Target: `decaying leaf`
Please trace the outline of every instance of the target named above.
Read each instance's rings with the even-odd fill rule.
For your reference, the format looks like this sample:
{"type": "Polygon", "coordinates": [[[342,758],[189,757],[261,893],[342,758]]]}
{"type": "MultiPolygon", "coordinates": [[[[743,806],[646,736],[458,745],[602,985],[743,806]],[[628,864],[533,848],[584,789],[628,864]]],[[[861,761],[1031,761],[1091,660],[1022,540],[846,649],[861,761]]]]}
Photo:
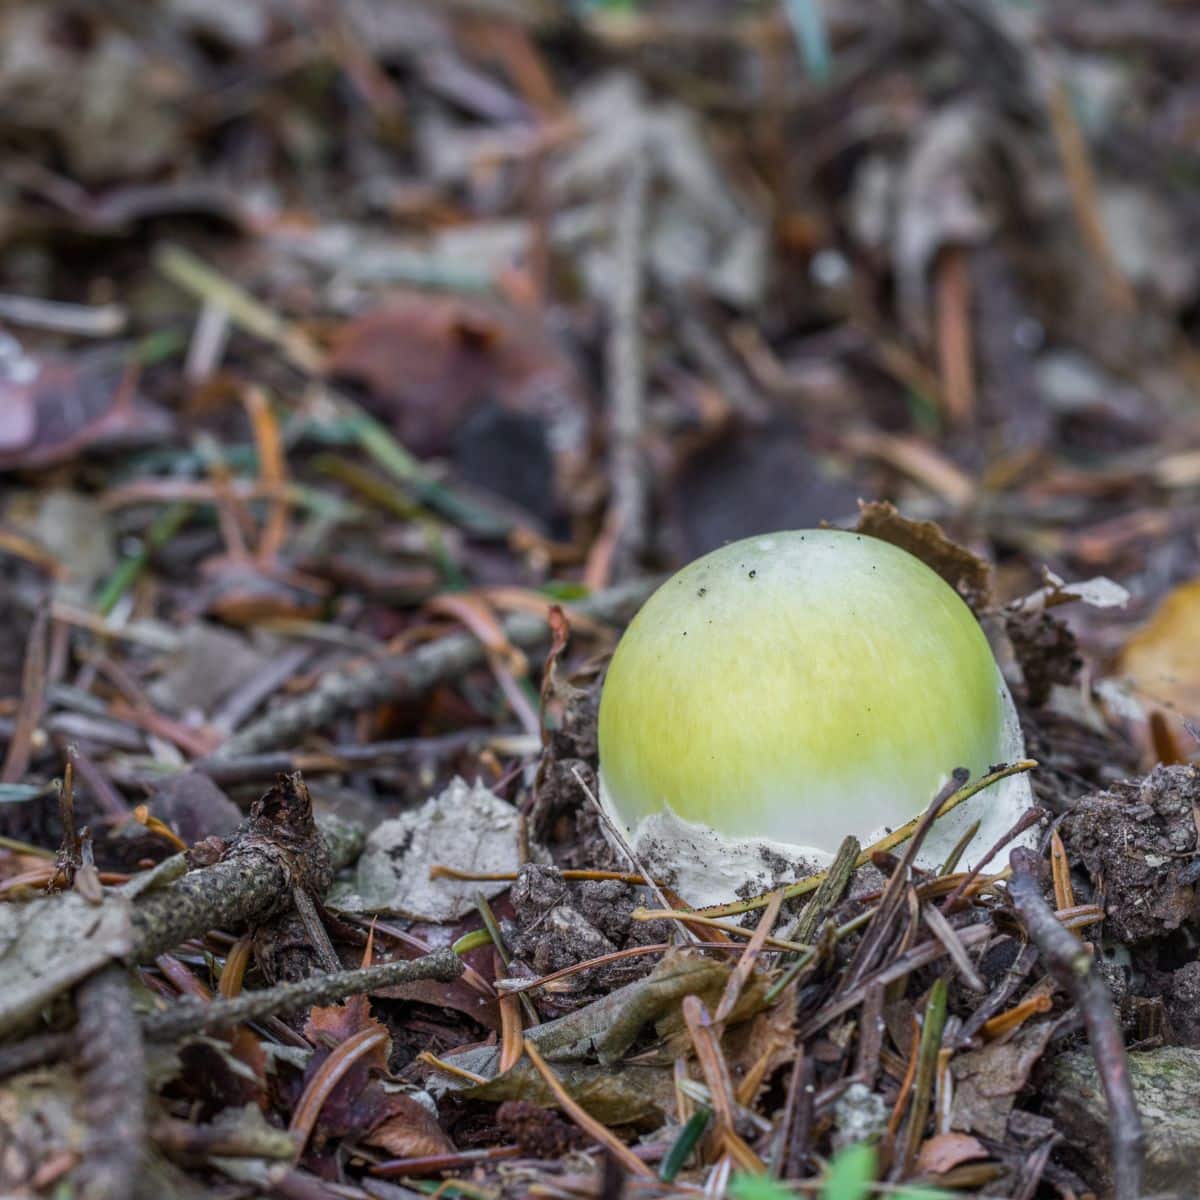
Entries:
{"type": "Polygon", "coordinates": [[[924,124],[898,180],[892,258],[896,273],[899,305],[908,328],[920,336],[929,329],[929,272],[938,253],[946,246],[978,245],[993,231],[999,215],[996,202],[1006,195],[1013,180],[1003,178],[998,170],[1010,165],[1003,150],[1002,125],[982,106],[970,102],[947,105],[924,124]]]}
{"type": "Polygon", "coordinates": [[[904,518],[889,501],[860,503],[860,516],[856,528],[857,532],[890,542],[918,557],[952,586],[977,613],[987,608],[991,601],[991,570],[989,564],[968,550],[950,540],[936,523],[929,521],[915,521],[904,518]]]}
{"type": "Polygon", "coordinates": [[[156,787],[151,802],[151,813],[164,822],[188,845],[213,837],[228,838],[234,834],[242,821],[242,812],[202,771],[188,770],[169,777],[156,787]]]}
{"type": "MultiPolygon", "coordinates": [[[[676,287],[699,286],[730,304],[750,306],[759,298],[767,280],[766,225],[750,197],[733,187],[707,143],[695,113],[680,103],[651,101],[638,79],[628,72],[612,72],[587,85],[574,99],[574,112],[584,134],[557,166],[552,183],[564,195],[594,195],[597,189],[609,189],[615,175],[626,168],[633,155],[647,154],[656,172],[655,198],[646,239],[649,264],[660,279],[676,287]]],[[[602,286],[611,280],[611,261],[606,244],[584,266],[602,286]]]]}
{"type": "MultiPolygon", "coordinates": [[[[614,990],[580,1009],[525,1031],[548,1060],[556,1063],[584,1059],[595,1054],[603,1064],[615,1064],[647,1025],[677,1010],[684,995],[700,994],[715,1003],[729,975],[730,966],[683,950],[667,954],[651,974],[614,990]]],[[[446,1057],[456,1066],[490,1080],[498,1072],[499,1050],[496,1046],[480,1046],[446,1057]]],[[[450,1079],[431,1078],[430,1087],[443,1090],[459,1090],[460,1084],[450,1079]]]]}
{"type": "Polygon", "coordinates": [[[89,356],[74,360],[21,359],[30,365],[15,376],[3,373],[4,363],[0,361],[0,409],[12,409],[17,416],[6,418],[0,438],[0,470],[40,468],[62,463],[91,450],[108,451],[159,442],[171,433],[175,425],[167,412],[135,395],[129,369],[108,359],[89,356]]]}
{"type": "Polygon", "coordinates": [[[180,1047],[177,1057],[179,1069],[175,1079],[175,1089],[190,1101],[200,1114],[215,1114],[230,1106],[265,1105],[267,1094],[267,1062],[261,1043],[248,1029],[243,1028],[228,1039],[218,1037],[200,1036],[190,1038],[180,1047]]]}
{"type": "MultiPolygon", "coordinates": [[[[602,1066],[571,1064],[555,1064],[555,1073],[569,1093],[591,1115],[607,1125],[660,1124],[674,1108],[674,1084],[671,1070],[666,1067],[632,1065],[602,1066]]],[[[526,1057],[509,1071],[485,1084],[471,1087],[461,1094],[469,1098],[488,1101],[525,1100],[543,1107],[554,1107],[554,1095],[526,1057]]]]}
{"type": "Polygon", "coordinates": [[[195,711],[208,716],[220,701],[264,671],[271,661],[271,655],[248,637],[205,621],[190,622],[182,631],[178,644],[164,660],[162,675],[149,686],[149,695],[156,705],[172,713],[180,715],[195,711]]]}
{"type": "Polygon", "coordinates": [[[916,1163],[918,1171],[941,1175],[964,1162],[989,1157],[989,1152],[977,1138],[966,1134],[950,1132],[936,1135],[922,1145],[916,1163]]]}
{"type": "Polygon", "coordinates": [[[506,882],[480,882],[430,878],[430,869],[438,864],[470,872],[515,873],[518,868],[518,812],[479,783],[470,786],[457,777],[444,791],[418,808],[381,824],[370,835],[358,865],[355,893],[339,897],[336,906],[346,911],[400,914],[417,920],[452,921],[473,909],[478,892],[490,897],[508,888],[506,882]]]}
{"type": "Polygon", "coordinates": [[[388,1098],[389,1115],[371,1130],[363,1139],[367,1144],[378,1147],[395,1157],[418,1157],[452,1153],[455,1147],[439,1126],[434,1114],[427,1105],[410,1095],[396,1094],[388,1098]]]}
{"type": "Polygon", "coordinates": [[[53,559],[63,564],[63,572],[58,582],[58,591],[66,600],[87,603],[96,584],[109,574],[116,564],[115,541],[111,519],[90,497],[65,489],[51,489],[40,493],[21,493],[13,496],[5,510],[5,518],[19,531],[23,532],[53,559]]]}
{"type": "Polygon", "coordinates": [[[451,457],[462,479],[509,500],[537,519],[577,510],[592,422],[583,386],[571,362],[530,316],[521,316],[485,300],[399,292],[343,327],[335,337],[329,366],[336,373],[364,384],[370,391],[372,409],[392,427],[405,447],[419,456],[451,457]]]}
{"type": "Polygon", "coordinates": [[[35,1015],[58,995],[114,959],[124,957],[132,948],[130,905],[128,898],[110,891],[104,893],[99,903],[91,903],[77,892],[37,898],[22,904],[9,903],[0,905],[0,977],[6,982],[0,989],[0,1035],[8,1033],[35,1015]]]}
{"type": "Polygon", "coordinates": [[[1024,1087],[1053,1034],[1056,1021],[1048,1020],[1026,1022],[1010,1040],[993,1042],[980,1049],[953,1058],[951,1068],[956,1082],[951,1125],[956,1130],[978,1133],[998,1141],[1004,1138],[1008,1118],[1020,1090],[1024,1087]]]}
{"type": "MultiPolygon", "coordinates": [[[[684,950],[667,953],[650,974],[605,998],[619,997],[620,1001],[609,1009],[606,1020],[593,1038],[594,1048],[602,1063],[615,1063],[632,1044],[645,1025],[655,1021],[658,1034],[665,1037],[679,1030],[683,1022],[678,1009],[679,1002],[687,995],[698,995],[714,1004],[729,975],[729,966],[684,950]]],[[[744,996],[730,1019],[737,1020],[747,1001],[744,996]]]]}
{"type": "Polygon", "coordinates": [[[436,1113],[415,1097],[385,1083],[392,1046],[391,1033],[371,1015],[370,1000],[361,994],[341,1004],[311,1009],[304,1033],[316,1048],[304,1072],[304,1097],[296,1108],[299,1113],[312,1095],[320,1107],[310,1128],[318,1144],[325,1138],[365,1132],[364,1140],[397,1156],[415,1156],[453,1152],[453,1145],[437,1124],[436,1113]],[[371,1044],[366,1053],[351,1055],[348,1066],[327,1095],[313,1082],[327,1072],[331,1058],[344,1043],[361,1043],[365,1036],[371,1044]]]}

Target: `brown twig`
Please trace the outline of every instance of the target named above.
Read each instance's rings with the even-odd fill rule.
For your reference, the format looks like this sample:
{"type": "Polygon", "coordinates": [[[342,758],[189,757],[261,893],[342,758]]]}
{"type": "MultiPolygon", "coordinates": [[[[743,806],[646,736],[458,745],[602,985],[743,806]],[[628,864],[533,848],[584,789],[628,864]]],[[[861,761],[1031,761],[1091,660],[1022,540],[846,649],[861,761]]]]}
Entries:
{"type": "Polygon", "coordinates": [[[1137,1200],[1141,1195],[1145,1136],[1133,1091],[1121,1026],[1105,985],[1093,966],[1092,958],[1080,941],[1063,927],[1051,906],[1045,901],[1033,872],[1038,861],[1029,851],[1016,851],[1009,893],[1032,941],[1036,944],[1049,971],[1070,996],[1082,1014],[1107,1102],[1115,1200],[1137,1200]]]}
{"type": "Polygon", "coordinates": [[[319,831],[313,820],[302,780],[291,775],[256,804],[249,829],[215,864],[188,873],[171,885],[142,896],[132,908],[133,940],[132,961],[147,963],[187,938],[200,936],[213,927],[226,928],[263,922],[278,911],[298,883],[313,884],[310,890],[321,890],[308,875],[321,857],[332,869],[353,860],[361,846],[361,833],[339,825],[319,831]],[[286,810],[281,811],[277,800],[286,793],[289,798],[286,810]],[[274,799],[275,807],[266,807],[274,799]]]}
{"type": "Polygon", "coordinates": [[[647,467],[644,457],[643,439],[645,420],[645,370],[641,330],[643,275],[643,244],[650,165],[644,148],[637,148],[621,186],[616,212],[611,327],[607,356],[608,384],[611,401],[611,463],[612,493],[608,521],[613,532],[610,578],[623,580],[633,572],[646,548],[649,511],[647,467]]]}
{"type": "Polygon", "coordinates": [[[49,618],[46,607],[37,611],[29,637],[21,677],[21,700],[15,728],[9,742],[3,764],[0,768],[0,782],[11,783],[19,781],[25,773],[33,754],[33,736],[43,712],[47,671],[47,627],[49,618]]]}
{"type": "MultiPolygon", "coordinates": [[[[440,684],[461,675],[485,660],[485,648],[473,634],[452,634],[408,652],[378,660],[367,661],[325,675],[311,693],[289,701],[250,725],[223,745],[214,757],[219,760],[254,754],[290,742],[344,714],[367,709],[386,702],[393,703],[415,699],[440,684]]],[[[656,579],[638,579],[583,600],[574,606],[587,615],[617,622],[628,620],[657,584],[656,579]]],[[[512,613],[501,622],[506,635],[512,644],[528,649],[550,638],[548,621],[525,613],[512,613]]]]}
{"type": "Polygon", "coordinates": [[[88,1132],[86,1147],[76,1177],[76,1194],[85,1200],[122,1200],[134,1194],[145,1148],[147,1084],[144,1045],[134,1006],[129,977],[123,968],[113,963],[85,981],[77,991],[78,1021],[76,1036],[88,1132]]]}
{"type": "Polygon", "coordinates": [[[524,1044],[525,1052],[564,1113],[595,1141],[616,1158],[626,1170],[635,1175],[653,1177],[650,1168],[605,1126],[591,1116],[574,1100],[546,1062],[533,1041],[526,1037],[524,1044]]]}
{"type": "Polygon", "coordinates": [[[190,1033],[213,1032],[277,1013],[295,1011],[313,1006],[337,1003],[345,998],[424,979],[448,981],[458,978],[462,972],[462,962],[450,949],[442,949],[421,958],[396,961],[364,968],[312,976],[302,980],[240,995],[231,1000],[215,999],[211,1001],[182,1000],[165,1012],[149,1015],[142,1026],[149,1041],[170,1041],[190,1033]]]}

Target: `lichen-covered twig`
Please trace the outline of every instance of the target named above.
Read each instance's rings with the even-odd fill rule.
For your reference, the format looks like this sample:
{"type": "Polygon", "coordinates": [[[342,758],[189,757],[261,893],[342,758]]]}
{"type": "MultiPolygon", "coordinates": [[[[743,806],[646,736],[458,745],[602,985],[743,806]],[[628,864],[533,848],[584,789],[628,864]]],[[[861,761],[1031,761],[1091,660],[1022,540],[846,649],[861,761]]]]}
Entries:
{"type": "Polygon", "coordinates": [[[167,1041],[193,1033],[209,1033],[270,1015],[339,1002],[347,997],[425,979],[448,981],[458,978],[463,972],[463,963],[451,949],[444,948],[414,960],[402,960],[370,967],[314,976],[298,981],[244,994],[233,999],[206,1001],[191,999],[180,1000],[167,1011],[149,1016],[143,1024],[144,1035],[150,1041],[167,1041]]]}
{"type": "Polygon", "coordinates": [[[113,963],[86,980],[77,990],[78,1024],[76,1030],[76,1046],[82,1074],[81,1087],[88,1130],[86,1146],[75,1178],[76,1194],[84,1200],[122,1200],[134,1194],[146,1140],[146,1080],[144,1043],[132,999],[129,976],[123,968],[113,963]]]}
{"type": "Polygon", "coordinates": [[[1115,1200],[1139,1200],[1141,1189],[1145,1137],[1132,1086],[1121,1027],[1106,986],[1093,967],[1093,961],[1081,941],[1064,927],[1044,897],[1033,872],[1037,859],[1030,851],[1014,850],[1012,858],[1014,872],[1007,889],[1015,907],[1052,976],[1066,990],[1082,1014],[1106,1099],[1115,1200]]]}
{"type": "Polygon", "coordinates": [[[170,886],[149,893],[132,907],[133,961],[148,962],[187,938],[200,936],[212,928],[260,924],[292,901],[292,888],[303,885],[311,894],[323,895],[332,871],[352,859],[361,847],[361,833],[329,825],[320,830],[313,819],[307,792],[299,775],[285,776],[252,810],[251,825],[217,863],[191,871],[170,886]]]}
{"type": "MultiPolygon", "coordinates": [[[[217,757],[226,758],[252,754],[292,743],[306,733],[327,724],[333,717],[383,704],[415,699],[439,684],[459,676],[485,660],[484,646],[471,633],[451,634],[408,652],[380,660],[373,660],[327,674],[310,693],[287,702],[241,731],[220,748],[217,757]]],[[[658,583],[656,579],[638,579],[572,604],[572,608],[584,615],[619,623],[629,620],[658,583]]],[[[525,613],[514,613],[502,620],[505,635],[512,644],[528,649],[550,639],[547,620],[525,613]]]]}

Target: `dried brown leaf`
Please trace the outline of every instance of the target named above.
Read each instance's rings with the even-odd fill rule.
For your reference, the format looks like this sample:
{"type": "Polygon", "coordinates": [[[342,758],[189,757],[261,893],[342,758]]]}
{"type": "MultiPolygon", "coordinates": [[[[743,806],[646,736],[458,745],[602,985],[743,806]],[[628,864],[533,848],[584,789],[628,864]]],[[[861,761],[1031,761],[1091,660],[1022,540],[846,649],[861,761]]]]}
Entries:
{"type": "Polygon", "coordinates": [[[935,1174],[943,1174],[961,1163],[988,1157],[990,1152],[975,1137],[960,1133],[950,1132],[937,1135],[927,1140],[922,1146],[916,1161],[917,1171],[935,1174]]]}
{"type": "Polygon", "coordinates": [[[388,1099],[389,1114],[362,1139],[365,1143],[378,1147],[397,1158],[425,1157],[453,1153],[456,1148],[439,1126],[434,1116],[424,1104],[410,1096],[396,1095],[388,1099]]]}
{"type": "Polygon", "coordinates": [[[991,604],[991,569],[988,563],[970,551],[952,541],[935,522],[927,521],[913,521],[903,517],[890,502],[860,502],[860,517],[856,528],[858,532],[890,542],[918,557],[950,584],[977,613],[991,604]]]}

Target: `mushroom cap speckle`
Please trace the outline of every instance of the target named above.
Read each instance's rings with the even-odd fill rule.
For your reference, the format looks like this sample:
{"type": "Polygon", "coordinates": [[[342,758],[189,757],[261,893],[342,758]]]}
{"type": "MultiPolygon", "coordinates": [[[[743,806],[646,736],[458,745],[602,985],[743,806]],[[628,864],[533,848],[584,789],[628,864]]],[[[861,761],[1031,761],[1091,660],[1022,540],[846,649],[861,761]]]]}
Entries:
{"type": "MultiPolygon", "coordinates": [[[[599,709],[601,782],[608,811],[631,834],[660,813],[731,839],[760,839],[825,860],[848,833],[866,842],[920,813],[957,766],[975,776],[1023,752],[1010,696],[981,627],[961,597],[926,564],[890,543],[846,531],[779,532],[730,544],[684,567],[654,593],[624,633],[610,665],[599,709]]],[[[950,821],[960,833],[979,814],[977,804],[975,812],[950,821]]],[[[1016,818],[999,813],[1002,829],[1016,818]]],[[[976,798],[990,804],[995,789],[976,798]]]]}

